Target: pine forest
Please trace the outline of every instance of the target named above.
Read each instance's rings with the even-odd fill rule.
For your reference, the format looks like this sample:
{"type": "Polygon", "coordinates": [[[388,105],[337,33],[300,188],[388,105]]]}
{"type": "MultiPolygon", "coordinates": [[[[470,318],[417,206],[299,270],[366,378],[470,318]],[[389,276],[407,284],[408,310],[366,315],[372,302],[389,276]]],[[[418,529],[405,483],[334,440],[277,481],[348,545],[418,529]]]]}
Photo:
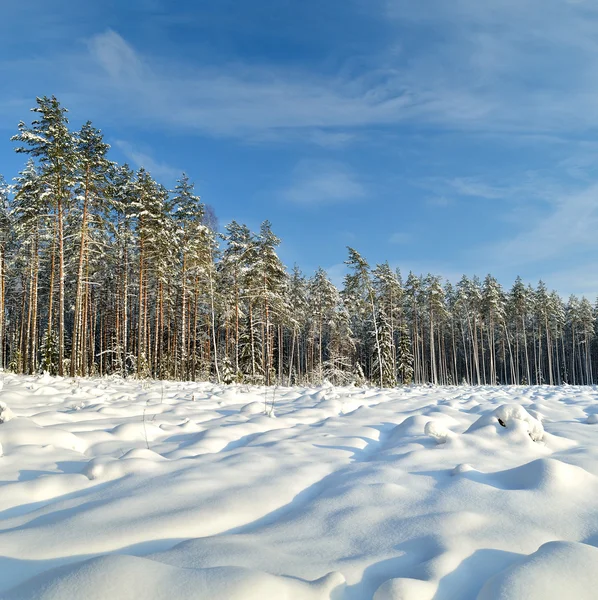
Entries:
{"type": "Polygon", "coordinates": [[[108,159],[109,148],[100,131],[88,121],[78,132],[70,129],[66,109],[53,97],[37,98],[31,123],[20,122],[12,139],[16,152],[25,155],[21,172],[12,180],[0,178],[0,367],[18,373],[47,373],[71,377],[96,375],[274,385],[334,383],[392,387],[399,384],[594,384],[597,371],[596,308],[587,298],[562,298],[541,282],[531,287],[519,278],[505,290],[493,276],[463,278],[454,285],[434,275],[401,274],[387,263],[371,266],[354,248],[348,248],[347,273],[341,290],[334,287],[323,268],[307,277],[296,267],[289,271],[276,254],[280,241],[266,220],[257,233],[232,220],[219,234],[213,210],[196,196],[193,183],[183,173],[174,190],[168,190],[142,168],[135,172],[108,159]]]}

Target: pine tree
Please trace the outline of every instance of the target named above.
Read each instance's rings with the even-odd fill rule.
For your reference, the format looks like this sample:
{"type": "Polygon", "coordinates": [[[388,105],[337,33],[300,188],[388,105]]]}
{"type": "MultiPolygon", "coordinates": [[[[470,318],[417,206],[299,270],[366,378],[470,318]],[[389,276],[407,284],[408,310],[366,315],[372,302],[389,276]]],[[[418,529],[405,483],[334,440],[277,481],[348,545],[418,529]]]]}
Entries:
{"type": "MultiPolygon", "coordinates": [[[[375,297],[370,277],[369,266],[366,260],[353,248],[348,247],[349,256],[345,263],[350,267],[350,272],[345,278],[343,296],[345,303],[355,325],[368,323],[367,317],[371,317],[371,322],[360,333],[373,333],[375,345],[375,352],[380,366],[383,362],[376,319],[375,297]]],[[[365,365],[368,352],[368,344],[364,336],[357,336],[361,338],[361,364],[365,365]]],[[[380,384],[383,388],[382,376],[380,376],[380,384]]],[[[351,324],[354,332],[359,330],[351,324]]],[[[381,374],[385,367],[379,370],[381,374]]]]}
{"type": "Polygon", "coordinates": [[[135,175],[128,167],[111,164],[101,133],[88,122],[76,133],[70,133],[65,111],[55,98],[38,98],[32,125],[19,124],[17,151],[30,154],[13,187],[0,180],[0,366],[27,373],[113,374],[194,379],[238,380],[241,372],[246,382],[274,384],[280,382],[308,384],[327,379],[336,384],[371,382],[383,386],[405,383],[556,383],[593,384],[598,356],[596,309],[586,299],[573,296],[566,302],[540,282],[535,289],[518,278],[507,295],[491,274],[484,279],[464,277],[454,286],[436,276],[409,275],[403,287],[400,275],[385,262],[371,270],[365,259],[349,248],[349,271],[340,294],[321,268],[308,280],[296,266],[289,277],[277,254],[279,240],[265,221],[257,235],[235,222],[226,227],[224,252],[220,255],[215,233],[217,221],[212,209],[202,203],[185,174],[171,193],[141,168],[135,175]]]}
{"type": "Polygon", "coordinates": [[[376,266],[372,272],[373,278],[373,287],[375,292],[377,305],[388,317],[390,332],[392,343],[392,348],[390,361],[392,365],[396,365],[397,359],[396,352],[396,348],[398,341],[398,328],[404,317],[402,307],[404,290],[403,292],[401,277],[399,271],[393,272],[388,262],[376,266]]]}
{"type": "Polygon", "coordinates": [[[338,292],[327,276],[324,270],[320,266],[309,282],[309,291],[308,302],[310,307],[311,337],[315,355],[317,359],[312,366],[312,370],[316,375],[316,380],[319,384],[322,379],[324,362],[327,358],[325,352],[329,337],[329,325],[340,300],[338,292]]]}
{"type": "Polygon", "coordinates": [[[284,311],[284,287],[286,283],[287,275],[285,269],[276,252],[276,248],[280,243],[279,238],[272,233],[270,221],[264,221],[261,226],[259,235],[256,240],[256,261],[254,271],[253,298],[258,301],[258,305],[262,311],[262,326],[263,330],[262,339],[262,356],[263,364],[262,369],[268,386],[272,380],[272,371],[274,363],[274,336],[272,332],[272,316],[280,318],[284,311]]]}
{"type": "Polygon", "coordinates": [[[33,120],[30,128],[22,121],[18,124],[19,133],[10,139],[24,144],[16,148],[17,153],[27,153],[39,160],[40,176],[47,188],[47,196],[56,212],[56,231],[58,263],[58,374],[63,375],[63,364],[65,353],[65,243],[64,226],[71,203],[71,192],[74,181],[76,158],[74,139],[68,128],[67,110],[61,106],[56,97],[37,98],[37,105],[31,111],[39,114],[41,118],[33,120]]]}
{"type": "MultiPolygon", "coordinates": [[[[25,168],[16,179],[14,203],[12,209],[12,218],[14,229],[14,233],[20,245],[21,251],[15,262],[28,260],[28,281],[23,287],[23,293],[24,297],[23,308],[27,307],[27,317],[24,312],[22,317],[26,326],[21,328],[22,333],[19,345],[20,358],[18,362],[19,370],[30,373],[36,372],[37,364],[37,337],[40,258],[39,257],[40,247],[49,228],[48,219],[44,217],[43,193],[44,187],[34,162],[30,158],[25,168]]],[[[52,369],[58,371],[58,362],[52,369]]]]}
{"type": "Polygon", "coordinates": [[[386,314],[383,310],[378,309],[376,322],[378,329],[377,339],[379,346],[379,352],[375,352],[373,359],[373,379],[380,382],[380,386],[390,388],[396,386],[396,376],[394,362],[394,346],[390,321],[386,314]]]}
{"type": "Polygon", "coordinates": [[[492,385],[497,385],[497,358],[496,354],[497,336],[497,328],[501,328],[504,322],[505,308],[505,299],[501,288],[496,279],[488,274],[484,281],[482,292],[481,303],[482,310],[486,325],[489,353],[489,380],[492,385]]]}
{"type": "Polygon", "coordinates": [[[517,373],[517,384],[521,380],[527,384],[531,384],[531,373],[529,360],[527,336],[529,308],[530,302],[527,289],[520,277],[518,275],[509,295],[509,304],[511,315],[511,321],[515,323],[515,334],[517,373]]]}
{"type": "Polygon", "coordinates": [[[410,325],[410,335],[413,351],[413,376],[415,383],[423,383],[426,379],[423,345],[424,341],[423,320],[424,322],[424,295],[422,289],[422,281],[414,273],[410,272],[405,283],[405,293],[404,297],[405,307],[405,313],[409,315],[410,325]]]}
{"type": "Polygon", "coordinates": [[[232,384],[235,380],[235,373],[233,370],[232,364],[228,356],[225,356],[222,362],[222,368],[221,379],[223,383],[227,385],[232,384]]]}
{"type": "Polygon", "coordinates": [[[444,304],[444,292],[439,277],[428,275],[425,281],[427,300],[428,300],[429,334],[429,350],[432,382],[435,386],[439,383],[438,370],[437,349],[436,346],[437,341],[435,335],[441,321],[445,316],[446,312],[444,304]]]}
{"type": "Polygon", "coordinates": [[[232,308],[225,317],[226,323],[230,322],[234,333],[233,339],[234,347],[234,363],[235,371],[240,372],[240,341],[243,324],[246,317],[245,302],[251,303],[248,291],[253,275],[257,252],[257,247],[248,227],[233,221],[225,227],[227,233],[221,236],[227,244],[218,267],[221,292],[225,306],[232,308]]]}
{"type": "Polygon", "coordinates": [[[205,211],[199,197],[194,194],[194,187],[185,173],[178,181],[174,191],[175,195],[172,201],[181,269],[180,316],[181,322],[179,348],[179,356],[182,378],[188,378],[189,372],[189,357],[191,353],[190,316],[190,306],[198,280],[197,269],[204,260],[207,249],[203,247],[207,240],[206,226],[203,224],[205,211]]]}
{"type": "Polygon", "coordinates": [[[11,234],[12,226],[9,214],[9,187],[6,183],[3,176],[0,174],[0,369],[4,368],[6,364],[5,353],[5,320],[6,304],[5,300],[6,288],[6,254],[11,234]]]}
{"type": "Polygon", "coordinates": [[[401,323],[399,328],[398,364],[397,369],[401,382],[405,385],[411,384],[413,380],[413,355],[411,346],[411,342],[406,324],[401,323]]]}
{"type": "Polygon", "coordinates": [[[102,227],[102,217],[104,198],[108,182],[108,177],[111,165],[106,157],[109,147],[103,140],[101,132],[86,122],[76,137],[76,180],[77,208],[80,214],[79,221],[79,251],[76,281],[75,304],[72,331],[72,344],[70,370],[71,378],[77,374],[87,374],[87,348],[89,316],[86,312],[90,292],[89,273],[90,252],[99,250],[96,244],[94,248],[92,243],[100,241],[102,236],[93,236],[93,230],[102,227]]]}
{"type": "MultiPolygon", "coordinates": [[[[137,242],[138,265],[137,274],[137,300],[136,373],[138,377],[145,377],[149,376],[152,361],[150,355],[151,348],[149,330],[150,323],[149,288],[150,277],[156,265],[156,260],[163,248],[161,242],[161,233],[165,226],[163,218],[165,197],[164,190],[153,180],[148,172],[141,168],[137,173],[134,183],[135,193],[132,197],[130,209],[130,217],[135,223],[137,242]]],[[[159,304],[162,299],[161,294],[163,290],[158,286],[156,292],[155,301],[159,304]]]]}

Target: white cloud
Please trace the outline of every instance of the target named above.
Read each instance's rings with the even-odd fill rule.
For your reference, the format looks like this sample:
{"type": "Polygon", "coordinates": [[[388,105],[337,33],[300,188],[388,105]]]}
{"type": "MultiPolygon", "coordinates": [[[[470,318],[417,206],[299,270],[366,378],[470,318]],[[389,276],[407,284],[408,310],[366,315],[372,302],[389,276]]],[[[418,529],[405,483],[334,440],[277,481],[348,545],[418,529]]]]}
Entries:
{"type": "Polygon", "coordinates": [[[497,253],[501,261],[511,264],[525,264],[570,256],[572,260],[579,260],[579,253],[598,252],[598,201],[598,184],[592,184],[581,191],[557,197],[548,213],[531,221],[520,223],[519,233],[510,239],[499,243],[490,250],[491,253],[497,253]]]}
{"type": "MultiPolygon", "coordinates": [[[[140,51],[112,29],[91,37],[83,56],[47,56],[46,67],[62,97],[74,98],[84,106],[102,107],[112,118],[218,136],[232,136],[258,140],[295,140],[300,133],[306,141],[332,147],[349,144],[358,128],[399,125],[407,122],[477,132],[541,133],[583,131],[598,122],[598,3],[560,0],[430,0],[410,3],[402,0],[373,0],[366,5],[370,16],[380,14],[381,35],[387,36],[389,21],[395,24],[396,33],[381,51],[380,46],[359,58],[360,69],[354,68],[355,59],[347,56],[334,75],[317,68],[306,69],[287,65],[230,63],[208,64],[140,51]]],[[[12,60],[0,62],[14,69],[12,60]]]]}
{"type": "Polygon", "coordinates": [[[182,169],[177,169],[162,162],[156,160],[149,155],[141,151],[128,142],[121,140],[116,140],[115,145],[135,167],[139,168],[143,167],[147,171],[154,177],[159,179],[163,178],[167,179],[174,180],[180,177],[182,173],[182,169]]]}
{"type": "Polygon", "coordinates": [[[366,196],[366,189],[348,169],[340,163],[331,161],[322,161],[303,160],[294,169],[290,187],[283,191],[283,197],[288,201],[297,204],[310,206],[351,202],[362,199],[366,196]]]}
{"type": "Polygon", "coordinates": [[[542,277],[550,290],[555,289],[566,301],[569,295],[585,296],[593,302],[598,295],[598,261],[594,260],[589,260],[583,264],[575,264],[565,269],[561,269],[545,273],[542,277]]]}
{"type": "Polygon", "coordinates": [[[91,55],[112,80],[117,81],[127,81],[129,85],[134,84],[138,85],[142,84],[142,78],[149,73],[147,68],[133,48],[118,34],[111,29],[102,34],[97,35],[90,39],[88,44],[91,55]]]}
{"type": "MultiPolygon", "coordinates": [[[[115,31],[108,30],[89,39],[85,56],[52,57],[51,69],[66,74],[61,93],[105,109],[108,116],[217,136],[232,136],[258,140],[296,140],[299,133],[307,141],[329,147],[342,146],[352,141],[358,128],[399,125],[405,122],[478,132],[540,133],[581,131],[598,121],[598,39],[595,35],[598,19],[596,3],[567,3],[560,0],[433,0],[423,3],[383,0],[397,24],[396,40],[389,39],[387,51],[363,57],[362,71],[340,66],[335,75],[296,67],[237,63],[207,65],[140,52],[115,31]]],[[[370,11],[376,11],[376,0],[372,0],[370,11]]]]}
{"type": "Polygon", "coordinates": [[[212,68],[174,63],[142,56],[116,32],[108,31],[92,38],[88,43],[89,57],[79,65],[78,82],[83,82],[103,104],[127,109],[130,118],[150,119],[156,123],[219,135],[254,136],[277,132],[283,137],[286,130],[305,129],[310,140],[325,145],[346,144],[352,137],[352,133],[332,131],[336,127],[353,127],[396,122],[404,108],[413,102],[396,73],[387,72],[373,85],[366,75],[349,79],[324,77],[310,73],[281,70],[266,66],[223,65],[212,68]]]}
{"type": "Polygon", "coordinates": [[[453,188],[456,193],[463,196],[469,196],[487,199],[497,199],[504,198],[508,191],[503,188],[490,185],[478,179],[470,177],[466,178],[460,177],[449,181],[449,185],[453,188]]]}
{"type": "Polygon", "coordinates": [[[596,2],[570,3],[558,0],[468,0],[413,2],[398,0],[384,0],[386,15],[396,20],[397,37],[408,31],[413,42],[403,49],[410,60],[403,65],[404,84],[410,89],[417,90],[419,97],[429,97],[429,102],[422,106],[422,116],[445,125],[466,126],[477,130],[496,131],[537,132],[583,130],[598,119],[598,106],[595,100],[598,93],[598,39],[595,34],[598,23],[598,6],[596,2]]]}

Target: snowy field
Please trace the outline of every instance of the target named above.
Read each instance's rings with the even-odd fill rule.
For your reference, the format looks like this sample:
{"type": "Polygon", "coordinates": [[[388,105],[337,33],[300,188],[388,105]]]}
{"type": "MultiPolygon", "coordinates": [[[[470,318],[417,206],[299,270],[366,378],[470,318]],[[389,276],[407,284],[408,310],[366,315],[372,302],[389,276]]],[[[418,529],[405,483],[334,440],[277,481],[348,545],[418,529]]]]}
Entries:
{"type": "Polygon", "coordinates": [[[264,414],[264,388],[184,383],[147,383],[103,379],[78,381],[4,375],[0,431],[0,597],[4,599],[69,599],[364,600],[417,600],[596,599],[598,588],[598,389],[577,387],[405,388],[386,390],[347,388],[280,388],[266,392],[269,416],[264,414]]]}

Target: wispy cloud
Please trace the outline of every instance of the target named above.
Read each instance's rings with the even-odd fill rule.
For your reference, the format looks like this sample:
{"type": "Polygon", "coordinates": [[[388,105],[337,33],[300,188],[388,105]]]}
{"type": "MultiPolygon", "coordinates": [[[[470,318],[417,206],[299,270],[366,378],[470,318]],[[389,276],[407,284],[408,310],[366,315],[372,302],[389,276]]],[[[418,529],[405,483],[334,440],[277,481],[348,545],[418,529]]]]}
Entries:
{"type": "Polygon", "coordinates": [[[181,176],[182,171],[153,158],[148,154],[141,151],[128,142],[121,140],[116,140],[115,145],[133,165],[138,168],[142,167],[157,178],[162,178],[174,180],[181,176]]]}
{"type": "Polygon", "coordinates": [[[598,252],[598,202],[598,184],[592,184],[581,191],[561,196],[555,199],[551,207],[545,215],[521,223],[517,234],[511,238],[496,244],[489,252],[497,253],[501,260],[510,264],[523,264],[560,258],[567,256],[576,263],[580,258],[586,263],[588,250],[594,253],[598,252]]]}
{"type": "Polygon", "coordinates": [[[291,184],[282,194],[285,200],[299,205],[312,206],[351,202],[362,199],[366,196],[366,189],[358,180],[355,175],[341,163],[330,161],[322,161],[304,160],[299,163],[293,171],[291,184]]]}
{"type": "Polygon", "coordinates": [[[553,174],[529,171],[500,176],[500,182],[497,177],[469,176],[459,176],[450,178],[434,177],[429,177],[411,182],[416,186],[434,193],[434,196],[429,199],[429,204],[443,206],[451,203],[450,198],[476,198],[484,200],[501,200],[507,202],[519,202],[531,200],[539,200],[549,203],[556,201],[564,193],[565,187],[562,181],[555,178],[553,174]]]}
{"type": "Polygon", "coordinates": [[[312,73],[283,71],[270,66],[221,65],[217,68],[199,67],[171,63],[142,56],[119,33],[109,30],[92,38],[89,42],[88,62],[84,60],[79,74],[98,99],[110,106],[125,104],[137,118],[150,119],[158,123],[218,135],[251,135],[288,129],[305,128],[316,143],[333,144],[345,143],[352,134],[329,131],[335,127],[350,127],[395,122],[402,109],[412,102],[396,74],[388,72],[375,85],[364,75],[350,79],[322,77],[312,73]]]}
{"type": "Polygon", "coordinates": [[[395,18],[401,51],[396,53],[397,40],[390,40],[385,52],[363,57],[363,69],[339,66],[335,74],[314,68],[235,62],[208,65],[141,52],[113,29],[89,38],[85,55],[52,57],[54,70],[57,58],[61,62],[62,88],[80,101],[104,108],[108,116],[217,136],[229,136],[268,140],[295,139],[300,131],[305,141],[332,147],[350,143],[358,129],[416,123],[483,133],[512,131],[520,134],[581,131],[598,122],[598,40],[595,35],[598,24],[598,7],[592,2],[566,2],[562,0],[462,0],[419,3],[396,0],[380,0],[371,2],[372,14],[384,2],[387,28],[388,14],[395,18]]]}
{"type": "Polygon", "coordinates": [[[466,178],[460,177],[448,181],[449,186],[453,188],[455,193],[462,196],[469,196],[487,199],[497,199],[504,198],[509,192],[503,188],[490,185],[478,179],[470,177],[466,178]]]}
{"type": "Polygon", "coordinates": [[[562,269],[544,272],[542,278],[550,289],[554,289],[562,295],[566,299],[572,294],[579,296],[585,296],[593,302],[596,298],[598,291],[598,261],[594,260],[589,260],[581,264],[575,265],[562,269]]]}
{"type": "Polygon", "coordinates": [[[407,30],[412,34],[408,39],[415,40],[404,49],[409,59],[402,67],[405,85],[430,101],[420,107],[422,115],[445,124],[466,125],[476,130],[525,132],[582,131],[598,118],[598,107],[595,100],[598,91],[598,39],[595,34],[598,23],[598,5],[594,2],[554,0],[458,0],[451,2],[432,0],[424,3],[383,0],[386,15],[395,19],[398,37],[407,30]],[[453,113],[453,109],[464,114],[462,118],[453,113]]]}

